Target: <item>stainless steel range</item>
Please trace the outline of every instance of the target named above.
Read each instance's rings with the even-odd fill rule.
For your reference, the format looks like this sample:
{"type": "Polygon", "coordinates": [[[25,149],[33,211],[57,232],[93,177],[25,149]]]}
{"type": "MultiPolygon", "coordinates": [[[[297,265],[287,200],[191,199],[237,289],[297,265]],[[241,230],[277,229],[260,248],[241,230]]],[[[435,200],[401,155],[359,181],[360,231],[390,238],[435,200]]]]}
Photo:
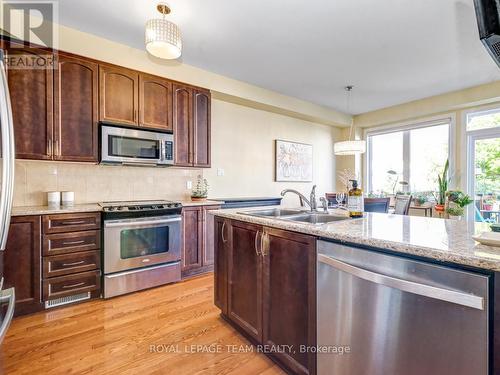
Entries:
{"type": "Polygon", "coordinates": [[[135,201],[133,202],[106,202],[99,204],[103,207],[104,247],[104,297],[107,298],[180,280],[181,276],[181,216],[182,204],[169,201],[135,201]]]}

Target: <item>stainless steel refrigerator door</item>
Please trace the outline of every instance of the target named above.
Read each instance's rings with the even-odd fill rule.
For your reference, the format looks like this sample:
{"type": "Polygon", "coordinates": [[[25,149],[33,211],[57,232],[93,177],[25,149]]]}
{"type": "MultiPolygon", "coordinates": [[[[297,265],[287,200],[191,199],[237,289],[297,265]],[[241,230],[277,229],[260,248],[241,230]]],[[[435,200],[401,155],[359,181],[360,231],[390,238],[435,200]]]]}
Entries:
{"type": "Polygon", "coordinates": [[[1,140],[2,174],[0,196],[0,251],[5,250],[10,222],[12,206],[14,183],[14,172],[15,148],[12,113],[7,79],[4,61],[4,51],[0,49],[0,122],[1,140]]]}
{"type": "MultiPolygon", "coordinates": [[[[4,251],[6,247],[11,215],[14,184],[14,172],[15,150],[12,113],[7,79],[4,61],[4,51],[0,49],[0,121],[1,143],[1,161],[2,165],[1,178],[0,203],[0,251],[4,251]]],[[[0,263],[0,309],[2,309],[0,317],[0,344],[3,340],[7,330],[13,317],[15,302],[15,298],[14,287],[2,291],[3,281],[3,263],[0,263]],[[4,305],[7,304],[6,312],[4,313],[4,305]]]]}
{"type": "Polygon", "coordinates": [[[345,354],[331,353],[318,353],[318,374],[353,375],[416,375],[427,374],[452,375],[488,374],[488,307],[488,276],[472,273],[324,241],[318,241],[317,296],[317,336],[320,349],[334,351],[341,347],[345,354]],[[347,347],[350,353],[345,353],[347,347]]]}

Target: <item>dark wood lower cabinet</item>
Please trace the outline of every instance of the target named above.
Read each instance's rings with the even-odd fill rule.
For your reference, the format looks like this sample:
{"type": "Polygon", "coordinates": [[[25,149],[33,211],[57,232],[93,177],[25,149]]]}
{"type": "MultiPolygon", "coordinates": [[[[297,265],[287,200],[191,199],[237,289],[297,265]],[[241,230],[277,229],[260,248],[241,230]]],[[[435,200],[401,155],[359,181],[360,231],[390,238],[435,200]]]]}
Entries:
{"type": "Polygon", "coordinates": [[[222,313],[227,315],[227,290],[228,286],[227,273],[227,266],[228,252],[230,251],[231,235],[230,220],[215,218],[214,221],[214,228],[213,232],[214,242],[214,304],[221,309],[222,313]]]}
{"type": "Polygon", "coordinates": [[[270,353],[269,356],[289,372],[295,374],[316,374],[316,355],[305,350],[316,345],[316,277],[315,273],[316,251],[316,241],[315,237],[289,232],[228,219],[215,218],[215,304],[221,309],[223,317],[227,320],[254,343],[268,345],[272,348],[286,348],[282,353],[270,353]]]}
{"type": "Polygon", "coordinates": [[[214,220],[213,216],[209,214],[209,211],[219,209],[221,205],[211,205],[209,206],[202,206],[184,207],[182,214],[183,224],[182,231],[182,277],[184,278],[204,273],[213,271],[214,267],[214,249],[213,224],[214,220]]]}
{"type": "Polygon", "coordinates": [[[264,228],[263,251],[263,344],[278,347],[291,344],[291,349],[274,354],[276,358],[296,374],[306,374],[315,373],[316,355],[303,349],[312,348],[316,342],[316,330],[311,328],[316,326],[316,310],[315,237],[269,228],[264,228]]]}
{"type": "Polygon", "coordinates": [[[12,218],[6,248],[3,253],[4,273],[4,288],[14,287],[16,295],[15,315],[17,316],[34,312],[43,309],[41,292],[41,276],[40,272],[41,266],[41,216],[19,216],[12,218]]]}
{"type": "Polygon", "coordinates": [[[262,262],[261,257],[258,253],[259,244],[262,228],[252,224],[234,221],[230,225],[231,231],[232,244],[227,255],[227,278],[228,282],[227,289],[228,298],[227,313],[228,318],[257,342],[262,342],[262,262]]]}

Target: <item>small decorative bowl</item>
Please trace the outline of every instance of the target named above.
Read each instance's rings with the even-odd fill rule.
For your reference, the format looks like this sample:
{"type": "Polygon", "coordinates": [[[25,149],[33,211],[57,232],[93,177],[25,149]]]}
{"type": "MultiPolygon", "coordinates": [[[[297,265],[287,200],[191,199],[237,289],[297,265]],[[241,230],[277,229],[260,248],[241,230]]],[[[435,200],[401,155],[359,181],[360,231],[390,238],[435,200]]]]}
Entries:
{"type": "Polygon", "coordinates": [[[492,224],[491,223],[490,227],[493,232],[500,232],[500,224],[496,223],[492,224]]]}

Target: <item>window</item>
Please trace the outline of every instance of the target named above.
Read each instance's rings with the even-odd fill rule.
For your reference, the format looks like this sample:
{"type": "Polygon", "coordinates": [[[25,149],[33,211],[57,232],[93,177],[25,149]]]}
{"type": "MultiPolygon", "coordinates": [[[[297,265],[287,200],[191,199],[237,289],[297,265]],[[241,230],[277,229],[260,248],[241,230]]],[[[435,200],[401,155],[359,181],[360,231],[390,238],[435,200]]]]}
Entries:
{"type": "Polygon", "coordinates": [[[436,190],[437,178],[438,173],[442,170],[446,161],[449,157],[450,124],[451,120],[434,123],[414,126],[402,129],[383,131],[374,131],[367,134],[368,147],[367,160],[367,184],[369,192],[378,195],[394,194],[398,192],[427,192],[436,190]]]}

